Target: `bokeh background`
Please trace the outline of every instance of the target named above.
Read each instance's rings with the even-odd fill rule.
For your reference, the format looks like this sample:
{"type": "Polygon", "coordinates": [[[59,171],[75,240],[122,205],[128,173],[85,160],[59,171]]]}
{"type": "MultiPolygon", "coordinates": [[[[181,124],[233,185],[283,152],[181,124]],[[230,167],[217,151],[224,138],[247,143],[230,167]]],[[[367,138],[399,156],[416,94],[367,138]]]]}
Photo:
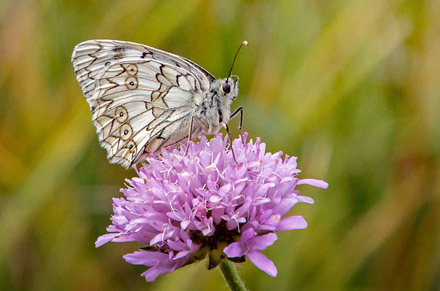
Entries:
{"type": "MultiPolygon", "coordinates": [[[[276,278],[269,277],[250,263],[238,265],[239,272],[251,290],[440,290],[440,0],[234,1],[165,1],[143,0],[109,1],[1,0],[0,8],[0,290],[228,290],[218,270],[207,271],[204,262],[184,268],[148,284],[140,274],[147,268],[126,263],[121,256],[136,249],[136,243],[111,244],[95,249],[94,242],[110,222],[112,197],[118,196],[125,179],[134,176],[134,171],[108,164],[105,150],[99,146],[87,104],[75,79],[70,60],[73,47],[81,41],[99,38],[118,39],[139,42],[184,56],[196,62],[218,77],[226,76],[237,48],[245,38],[250,44],[239,56],[233,72],[240,76],[240,94],[233,107],[244,106],[244,127],[252,138],[261,137],[270,150],[298,156],[301,176],[326,180],[330,185],[328,191],[302,186],[302,193],[315,199],[315,205],[297,205],[292,210],[293,214],[303,215],[309,222],[308,229],[280,233],[278,241],[264,252],[278,265],[279,273],[276,278]]],[[[238,126],[235,119],[230,127],[238,126]]]]}

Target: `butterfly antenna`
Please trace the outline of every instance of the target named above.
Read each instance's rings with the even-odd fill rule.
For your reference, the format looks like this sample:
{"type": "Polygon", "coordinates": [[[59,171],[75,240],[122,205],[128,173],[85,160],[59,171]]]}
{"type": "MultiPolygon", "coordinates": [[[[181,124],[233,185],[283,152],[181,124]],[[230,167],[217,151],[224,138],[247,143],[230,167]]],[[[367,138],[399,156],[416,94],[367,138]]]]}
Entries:
{"type": "Polygon", "coordinates": [[[233,62],[229,72],[228,76],[226,80],[226,84],[227,83],[231,75],[233,67],[234,67],[235,62],[238,55],[238,54],[243,46],[248,46],[248,42],[246,40],[244,41],[243,41],[237,51],[233,60],[233,62]]]}

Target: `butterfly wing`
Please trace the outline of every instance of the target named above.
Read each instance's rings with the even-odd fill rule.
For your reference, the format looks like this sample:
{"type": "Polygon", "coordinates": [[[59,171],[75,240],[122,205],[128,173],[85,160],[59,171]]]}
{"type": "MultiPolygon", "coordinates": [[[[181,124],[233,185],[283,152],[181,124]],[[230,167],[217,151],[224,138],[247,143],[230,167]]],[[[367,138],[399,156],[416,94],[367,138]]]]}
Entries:
{"type": "Polygon", "coordinates": [[[140,160],[146,153],[155,151],[165,146],[174,145],[185,139],[188,134],[189,122],[196,109],[196,104],[203,100],[203,92],[209,92],[210,86],[215,79],[212,75],[199,66],[184,58],[143,45],[134,43],[108,40],[95,40],[84,42],[76,46],[72,58],[76,76],[93,114],[92,120],[95,124],[100,144],[107,150],[110,163],[118,163],[127,168],[140,160]]]}

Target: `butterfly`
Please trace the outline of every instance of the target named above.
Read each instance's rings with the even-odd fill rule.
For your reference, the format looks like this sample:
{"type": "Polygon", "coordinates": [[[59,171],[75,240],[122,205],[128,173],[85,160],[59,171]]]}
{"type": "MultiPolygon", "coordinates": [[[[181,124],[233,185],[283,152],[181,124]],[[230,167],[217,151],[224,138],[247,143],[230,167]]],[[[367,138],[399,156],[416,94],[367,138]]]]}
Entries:
{"type": "MultiPolygon", "coordinates": [[[[176,147],[195,136],[215,134],[223,127],[229,132],[227,123],[239,113],[242,121],[242,106],[231,114],[231,104],[238,94],[238,76],[231,76],[232,66],[227,79],[218,79],[197,64],[183,57],[138,43],[113,40],[90,40],[78,44],[74,49],[71,61],[77,79],[92,113],[92,120],[95,126],[100,145],[106,149],[110,163],[117,163],[127,168],[143,160],[147,155],[168,146],[176,147]]],[[[240,47],[247,44],[246,40],[240,47]]],[[[234,58],[234,63],[240,48],[234,58]]]]}

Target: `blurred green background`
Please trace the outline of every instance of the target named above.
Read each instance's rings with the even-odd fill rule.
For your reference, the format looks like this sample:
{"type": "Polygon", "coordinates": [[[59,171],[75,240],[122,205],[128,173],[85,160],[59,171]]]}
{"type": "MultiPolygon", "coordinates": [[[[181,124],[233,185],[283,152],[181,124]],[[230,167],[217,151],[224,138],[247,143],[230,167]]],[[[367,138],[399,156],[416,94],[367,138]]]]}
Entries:
{"type": "MultiPolygon", "coordinates": [[[[87,104],[75,79],[70,57],[74,46],[84,40],[100,38],[127,40],[142,43],[184,56],[196,62],[218,77],[225,77],[239,44],[245,39],[251,43],[239,56],[233,72],[240,76],[240,93],[232,107],[244,106],[244,127],[253,139],[259,135],[271,151],[279,151],[299,157],[300,176],[327,180],[331,187],[327,190],[301,186],[302,193],[315,199],[315,205],[297,205],[291,212],[305,217],[309,223],[308,229],[280,233],[278,241],[264,252],[277,264],[279,275],[275,278],[269,277],[250,263],[238,265],[239,271],[251,290],[440,290],[440,1],[429,0],[245,1],[158,1],[138,0],[116,1],[25,1],[1,0],[0,5],[0,284],[0,290],[228,290],[218,270],[207,271],[203,262],[160,277],[155,283],[147,283],[140,275],[147,267],[129,265],[121,256],[136,249],[136,243],[111,244],[95,249],[94,242],[110,222],[112,197],[118,196],[125,179],[134,176],[134,171],[107,163],[105,150],[99,146],[87,104]]],[[[235,119],[230,128],[238,126],[235,119]]]]}

